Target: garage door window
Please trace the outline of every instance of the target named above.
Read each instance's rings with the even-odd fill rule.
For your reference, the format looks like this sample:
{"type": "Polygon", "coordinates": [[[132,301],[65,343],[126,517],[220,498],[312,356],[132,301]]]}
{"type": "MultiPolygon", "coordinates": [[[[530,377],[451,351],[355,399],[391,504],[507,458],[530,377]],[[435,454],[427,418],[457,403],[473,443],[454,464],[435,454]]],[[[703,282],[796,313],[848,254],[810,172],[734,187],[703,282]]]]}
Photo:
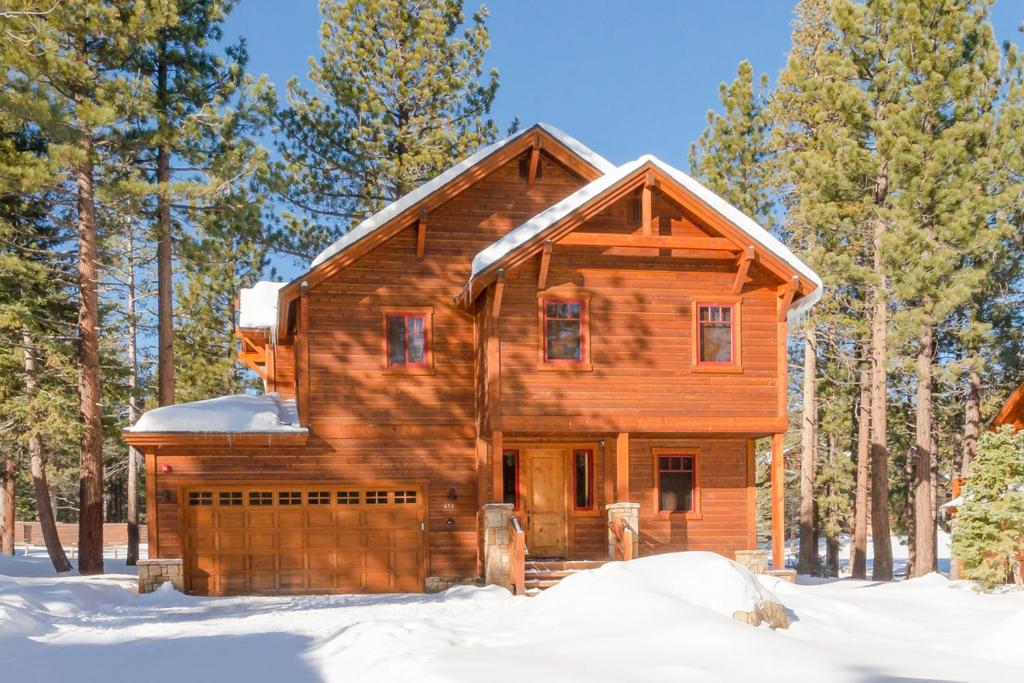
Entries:
{"type": "Polygon", "coordinates": [[[238,506],[242,505],[243,499],[241,491],[221,491],[219,494],[219,504],[223,506],[238,506]]]}
{"type": "Polygon", "coordinates": [[[394,504],[416,504],[416,492],[413,490],[394,491],[394,504]]]}
{"type": "Polygon", "coordinates": [[[330,504],[330,491],[308,491],[307,503],[311,505],[325,505],[330,504]]]}
{"type": "Polygon", "coordinates": [[[273,504],[273,493],[268,491],[258,492],[249,492],[249,506],[265,506],[273,504]]]}
{"type": "Polygon", "coordinates": [[[370,505],[377,504],[387,504],[388,500],[388,491],[366,491],[366,504],[370,505]]]}
{"type": "Polygon", "coordinates": [[[358,505],[360,500],[359,491],[339,491],[337,494],[337,503],[340,505],[358,505]]]}
{"type": "Polygon", "coordinates": [[[212,492],[204,491],[193,491],[189,493],[189,506],[207,506],[212,505],[213,497],[212,492]]]}
{"type": "Polygon", "coordinates": [[[301,492],[295,491],[283,491],[279,493],[279,505],[301,505],[302,501],[302,497],[301,492]]]}

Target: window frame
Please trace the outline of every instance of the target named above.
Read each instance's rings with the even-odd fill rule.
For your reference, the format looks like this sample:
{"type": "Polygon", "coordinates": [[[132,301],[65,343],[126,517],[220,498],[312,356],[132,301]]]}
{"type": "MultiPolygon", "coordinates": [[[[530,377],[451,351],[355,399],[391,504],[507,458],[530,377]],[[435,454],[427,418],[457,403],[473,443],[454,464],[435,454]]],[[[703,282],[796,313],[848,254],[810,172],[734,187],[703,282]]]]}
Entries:
{"type": "Polygon", "coordinates": [[[688,520],[703,520],[701,494],[701,454],[700,449],[689,447],[652,448],[652,461],[653,485],[652,489],[654,512],[661,517],[669,517],[682,518],[688,520]],[[659,457],[693,457],[693,485],[692,506],[691,510],[669,511],[660,510],[661,488],[659,457]]]}
{"type": "MultiPolygon", "coordinates": [[[[520,448],[502,448],[502,482],[504,487],[504,459],[506,455],[513,455],[514,489],[514,495],[513,510],[518,511],[522,509],[522,503],[520,479],[521,467],[520,448]]],[[[504,491],[502,490],[501,502],[505,504],[504,495],[504,491]]]]}
{"type": "Polygon", "coordinates": [[[538,319],[538,368],[543,370],[564,371],[592,371],[590,323],[591,307],[592,300],[590,294],[574,285],[551,288],[537,293],[538,319]],[[547,359],[547,314],[546,307],[547,303],[566,304],[578,304],[580,308],[580,359],[547,359]]]}
{"type": "Polygon", "coordinates": [[[597,506],[595,485],[596,481],[596,461],[594,449],[590,447],[572,447],[570,451],[570,465],[571,474],[570,478],[571,486],[572,510],[577,513],[596,512],[597,506]],[[578,507],[576,495],[578,483],[576,465],[576,456],[581,453],[586,453],[588,465],[588,477],[589,505],[584,507],[578,507]]]}
{"type": "MultiPolygon", "coordinates": [[[[382,350],[384,371],[388,373],[401,374],[433,374],[434,370],[433,351],[433,331],[432,327],[433,307],[391,306],[381,306],[381,312],[382,350]],[[389,318],[401,316],[405,319],[406,330],[408,330],[408,318],[418,318],[423,320],[424,336],[424,355],[422,363],[397,365],[391,363],[390,344],[388,329],[389,318]]],[[[408,359],[408,337],[406,337],[406,345],[405,354],[408,359]]]]}
{"type": "Polygon", "coordinates": [[[718,296],[713,298],[693,300],[691,309],[692,367],[694,371],[699,372],[739,373],[743,372],[741,353],[742,319],[740,297],[732,296],[718,296]],[[701,360],[700,310],[706,307],[727,308],[731,310],[731,337],[732,361],[726,362],[701,360]]]}

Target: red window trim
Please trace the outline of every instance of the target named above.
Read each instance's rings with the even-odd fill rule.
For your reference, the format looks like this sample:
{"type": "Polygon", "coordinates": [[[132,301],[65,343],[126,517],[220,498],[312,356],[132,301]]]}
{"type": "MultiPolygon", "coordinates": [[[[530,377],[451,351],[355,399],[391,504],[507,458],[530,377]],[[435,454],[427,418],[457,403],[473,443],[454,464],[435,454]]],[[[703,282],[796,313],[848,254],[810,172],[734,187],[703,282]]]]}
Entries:
{"type": "MultiPolygon", "coordinates": [[[[520,453],[519,449],[503,449],[502,454],[502,464],[503,484],[504,482],[504,457],[508,455],[513,455],[514,494],[513,510],[518,512],[521,508],[520,483],[520,453]]],[[[502,492],[502,502],[504,502],[504,489],[502,492]]]]}
{"type": "Polygon", "coordinates": [[[387,311],[385,315],[385,323],[387,367],[392,368],[425,368],[429,366],[430,336],[427,314],[421,312],[387,311]],[[388,326],[391,317],[403,317],[405,328],[405,346],[404,350],[405,362],[401,364],[392,362],[392,349],[388,326]],[[423,358],[422,362],[416,363],[409,362],[409,329],[408,325],[410,319],[418,319],[422,321],[424,342],[423,358]]]}
{"type": "Polygon", "coordinates": [[[594,485],[595,481],[594,462],[594,454],[593,449],[587,448],[585,449],[572,449],[572,455],[573,487],[572,491],[573,507],[573,511],[592,511],[595,507],[595,496],[594,485]],[[579,507],[576,500],[577,482],[577,473],[575,460],[576,456],[581,453],[586,454],[589,498],[589,505],[584,507],[579,507]]]}
{"type": "MultiPolygon", "coordinates": [[[[586,349],[586,301],[582,299],[556,298],[543,297],[541,301],[543,324],[541,332],[543,344],[543,358],[545,363],[568,365],[583,365],[588,364],[586,349]],[[553,304],[579,304],[580,311],[578,320],[580,331],[580,359],[553,359],[548,357],[548,345],[547,324],[548,320],[547,307],[548,303],[553,304]]],[[[572,320],[568,319],[555,318],[559,320],[572,320]]]]}
{"type": "Polygon", "coordinates": [[[736,327],[736,303],[706,302],[697,302],[695,308],[696,317],[695,322],[695,328],[696,336],[694,342],[696,346],[696,358],[698,366],[714,366],[725,367],[738,365],[737,343],[738,339],[736,327]],[[731,360],[727,361],[702,361],[701,336],[701,327],[704,323],[700,317],[701,309],[714,307],[731,310],[729,319],[731,360]]]}
{"type": "Polygon", "coordinates": [[[692,518],[701,516],[699,469],[699,454],[695,452],[679,452],[659,450],[654,450],[655,488],[655,508],[657,513],[661,515],[686,515],[692,518]],[[693,482],[690,509],[684,510],[661,510],[661,472],[685,472],[692,471],[693,482]],[[688,457],[692,458],[692,469],[662,470],[659,459],[665,457],[677,457],[681,458],[688,457]]]}

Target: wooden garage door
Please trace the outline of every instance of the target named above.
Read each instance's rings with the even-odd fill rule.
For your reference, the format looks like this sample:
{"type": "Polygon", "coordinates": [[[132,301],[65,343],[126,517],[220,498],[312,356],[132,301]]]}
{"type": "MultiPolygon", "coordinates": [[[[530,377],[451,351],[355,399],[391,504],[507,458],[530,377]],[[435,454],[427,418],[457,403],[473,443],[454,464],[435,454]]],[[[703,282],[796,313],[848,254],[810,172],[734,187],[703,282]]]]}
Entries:
{"type": "Polygon", "coordinates": [[[424,589],[425,556],[423,527],[425,504],[423,492],[416,486],[380,488],[321,486],[281,488],[227,487],[192,489],[185,492],[185,569],[186,589],[193,594],[225,595],[229,594],[418,592],[424,589]]]}

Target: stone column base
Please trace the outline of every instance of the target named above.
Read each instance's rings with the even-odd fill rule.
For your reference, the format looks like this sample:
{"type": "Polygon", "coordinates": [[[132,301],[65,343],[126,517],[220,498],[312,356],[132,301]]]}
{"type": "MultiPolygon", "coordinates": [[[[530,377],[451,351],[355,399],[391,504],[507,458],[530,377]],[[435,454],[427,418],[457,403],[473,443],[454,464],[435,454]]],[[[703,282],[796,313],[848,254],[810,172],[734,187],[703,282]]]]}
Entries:
{"type": "Polygon", "coordinates": [[[489,585],[499,585],[511,590],[509,559],[509,542],[508,525],[514,509],[514,504],[498,503],[491,503],[483,505],[484,561],[484,584],[489,585]]]}
{"type": "Polygon", "coordinates": [[[161,587],[165,582],[170,581],[173,587],[180,592],[184,592],[183,560],[179,559],[151,559],[147,560],[138,560],[137,564],[138,574],[138,594],[151,593],[161,587]]]}
{"type": "MultiPolygon", "coordinates": [[[[639,503],[623,502],[617,502],[606,505],[609,524],[618,518],[624,518],[627,525],[632,531],[633,541],[633,558],[637,558],[639,554],[639,503]]],[[[614,559],[616,541],[613,533],[609,527],[608,536],[609,559],[614,559]]]]}
{"type": "Polygon", "coordinates": [[[769,551],[765,550],[739,550],[735,552],[735,561],[739,564],[746,567],[754,574],[766,574],[768,571],[769,551]]]}

